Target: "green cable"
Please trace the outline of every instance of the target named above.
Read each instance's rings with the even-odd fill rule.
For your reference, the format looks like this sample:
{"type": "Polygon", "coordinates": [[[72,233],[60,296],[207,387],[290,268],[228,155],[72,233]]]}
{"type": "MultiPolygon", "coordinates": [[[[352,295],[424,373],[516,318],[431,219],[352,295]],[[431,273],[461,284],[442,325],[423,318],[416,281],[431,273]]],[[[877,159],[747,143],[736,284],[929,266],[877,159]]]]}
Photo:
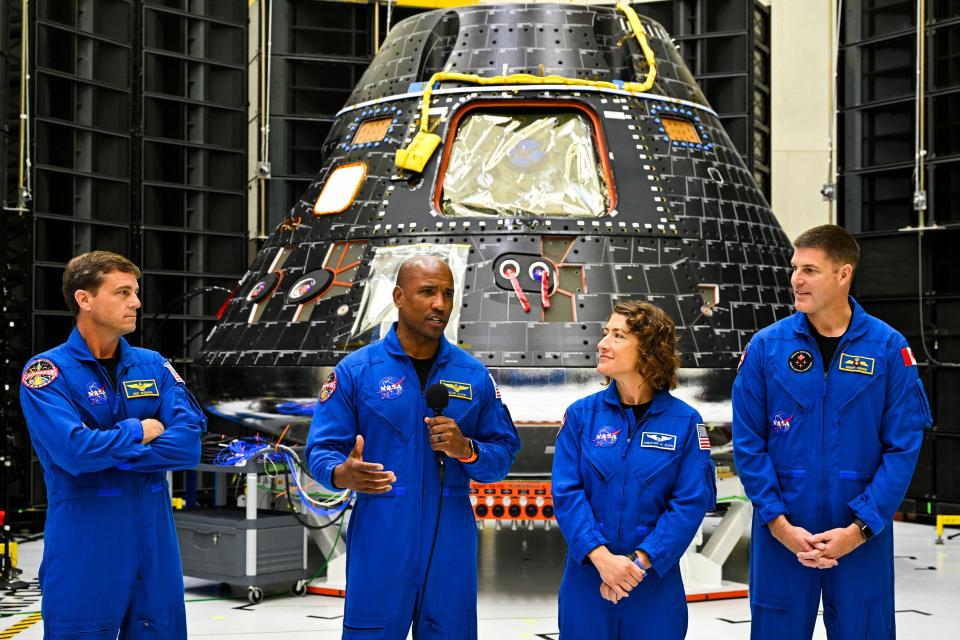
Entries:
{"type": "Polygon", "coordinates": [[[340,517],[340,523],[338,527],[337,534],[334,542],[329,553],[325,557],[321,566],[314,575],[307,580],[308,583],[319,577],[326,567],[337,546],[341,536],[342,529],[345,519],[346,510],[345,508],[340,517]]]}
{"type": "Polygon", "coordinates": [[[716,499],[718,503],[723,502],[727,502],[738,501],[748,503],[751,501],[747,497],[743,496],[727,496],[716,499]]]}

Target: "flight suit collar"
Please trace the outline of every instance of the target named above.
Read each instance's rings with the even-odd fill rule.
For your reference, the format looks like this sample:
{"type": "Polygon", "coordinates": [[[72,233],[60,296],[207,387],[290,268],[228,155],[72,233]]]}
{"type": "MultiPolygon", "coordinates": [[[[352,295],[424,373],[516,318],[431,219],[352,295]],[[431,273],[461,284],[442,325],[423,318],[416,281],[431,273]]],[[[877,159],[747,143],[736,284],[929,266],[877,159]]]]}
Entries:
{"type": "MultiPolygon", "coordinates": [[[[852,311],[852,315],[849,326],[843,337],[849,340],[858,337],[868,331],[869,327],[868,315],[856,301],[852,296],[848,296],[849,303],[852,311]]],[[[811,330],[811,326],[807,318],[806,314],[798,311],[793,316],[793,328],[795,332],[813,339],[813,335],[811,330]]]]}
{"type": "MultiPolygon", "coordinates": [[[[671,396],[668,390],[655,391],[650,407],[649,406],[646,415],[654,415],[664,412],[670,404],[671,396]]],[[[602,395],[603,401],[607,404],[618,408],[623,407],[617,390],[615,381],[611,380],[602,395]]]]}
{"type": "MultiPolygon", "coordinates": [[[[93,356],[86,342],[75,325],[66,343],[66,347],[69,355],[77,361],[84,361],[96,363],[97,359],[93,356]]],[[[117,350],[115,356],[118,361],[118,372],[120,371],[130,351],[129,345],[123,337],[119,337],[117,350]]]]}
{"type": "MultiPolygon", "coordinates": [[[[404,351],[396,332],[397,324],[395,321],[383,341],[384,346],[388,354],[398,357],[411,357],[404,351]]],[[[436,362],[439,366],[449,361],[451,354],[451,347],[445,336],[440,335],[439,346],[436,356],[436,362]]]]}

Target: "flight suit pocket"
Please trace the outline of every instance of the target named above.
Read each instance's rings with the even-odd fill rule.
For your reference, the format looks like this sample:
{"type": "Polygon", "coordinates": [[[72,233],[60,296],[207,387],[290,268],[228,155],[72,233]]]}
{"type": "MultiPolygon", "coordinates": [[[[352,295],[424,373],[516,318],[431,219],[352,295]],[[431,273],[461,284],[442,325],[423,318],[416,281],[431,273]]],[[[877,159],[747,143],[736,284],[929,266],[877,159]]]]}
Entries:
{"type": "Polygon", "coordinates": [[[862,494],[869,482],[873,479],[874,473],[869,472],[846,470],[837,471],[838,487],[837,503],[847,504],[862,494]]]}
{"type": "Polygon", "coordinates": [[[930,405],[921,379],[917,378],[915,381],[917,399],[920,412],[921,419],[920,429],[925,429],[933,425],[933,420],[930,405]]]}
{"type": "Polygon", "coordinates": [[[767,417],[768,449],[775,464],[788,464],[806,460],[809,454],[806,440],[811,436],[806,425],[808,410],[806,403],[799,397],[797,392],[778,375],[773,373],[774,382],[770,397],[767,417]]]}
{"type": "Polygon", "coordinates": [[[787,606],[779,601],[769,599],[755,594],[750,600],[751,616],[751,631],[753,637],[762,638],[780,638],[789,627],[790,618],[787,606]]]}
{"type": "Polygon", "coordinates": [[[781,490],[783,499],[787,506],[792,510],[796,508],[800,497],[803,491],[802,483],[807,474],[806,469],[777,469],[776,474],[781,490]]]}
{"type": "Polygon", "coordinates": [[[375,639],[380,639],[384,637],[385,628],[385,624],[359,623],[354,622],[352,623],[345,621],[343,625],[343,636],[344,640],[349,640],[354,639],[358,640],[375,639]]]}
{"type": "Polygon", "coordinates": [[[882,599],[863,602],[858,628],[852,638],[856,640],[870,640],[876,638],[891,638],[893,605],[882,599]]]}
{"type": "MultiPolygon", "coordinates": [[[[864,399],[863,401],[872,408],[874,400],[867,392],[881,377],[882,371],[871,376],[867,376],[862,374],[845,374],[849,376],[856,376],[855,383],[849,383],[844,387],[842,387],[843,393],[837,410],[841,413],[847,413],[851,408],[856,406],[858,400],[864,399]]],[[[882,409],[882,405],[876,408],[882,409]]]]}
{"type": "Polygon", "coordinates": [[[409,389],[398,396],[384,397],[366,390],[361,392],[358,410],[358,417],[361,423],[365,422],[365,414],[369,414],[366,421],[373,423],[382,422],[390,425],[404,441],[409,440],[419,426],[427,429],[422,417],[418,418],[414,415],[422,410],[418,397],[413,389],[409,389]]]}
{"type": "Polygon", "coordinates": [[[86,640],[115,640],[118,629],[112,621],[60,622],[44,619],[44,637],[50,640],[72,640],[82,638],[86,640]]]}
{"type": "Polygon", "coordinates": [[[587,467],[601,480],[605,482],[609,479],[612,474],[606,461],[599,455],[595,453],[591,453],[590,449],[584,448],[583,450],[582,457],[585,462],[587,467]]]}
{"type": "Polygon", "coordinates": [[[666,492],[674,483],[676,475],[676,466],[680,458],[679,452],[669,452],[654,450],[656,455],[649,464],[637,469],[634,474],[638,484],[638,490],[639,494],[650,493],[657,495],[666,492]],[[658,459],[661,453],[663,454],[662,459],[658,459]]]}

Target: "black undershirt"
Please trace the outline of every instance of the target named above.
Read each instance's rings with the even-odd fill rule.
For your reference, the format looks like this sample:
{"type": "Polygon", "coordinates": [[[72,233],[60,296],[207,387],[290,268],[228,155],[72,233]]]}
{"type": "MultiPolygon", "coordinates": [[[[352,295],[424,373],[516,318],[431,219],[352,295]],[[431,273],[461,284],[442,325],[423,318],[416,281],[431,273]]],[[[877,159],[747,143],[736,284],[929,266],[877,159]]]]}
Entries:
{"type": "Polygon", "coordinates": [[[116,388],[116,375],[118,364],[118,359],[115,357],[112,358],[102,359],[96,359],[106,370],[110,381],[111,388],[116,388]]]}
{"type": "Polygon", "coordinates": [[[425,390],[426,384],[428,380],[430,372],[436,359],[436,355],[428,359],[422,359],[410,358],[416,371],[419,381],[421,393],[425,390]]]}
{"type": "Polygon", "coordinates": [[[809,325],[812,334],[817,344],[823,363],[823,370],[826,372],[838,346],[846,332],[840,336],[834,337],[829,337],[821,335],[812,324],[809,325]]]}
{"type": "Polygon", "coordinates": [[[645,415],[652,403],[652,401],[646,403],[633,405],[624,403],[622,403],[624,410],[632,410],[635,417],[635,424],[637,424],[645,415]]]}

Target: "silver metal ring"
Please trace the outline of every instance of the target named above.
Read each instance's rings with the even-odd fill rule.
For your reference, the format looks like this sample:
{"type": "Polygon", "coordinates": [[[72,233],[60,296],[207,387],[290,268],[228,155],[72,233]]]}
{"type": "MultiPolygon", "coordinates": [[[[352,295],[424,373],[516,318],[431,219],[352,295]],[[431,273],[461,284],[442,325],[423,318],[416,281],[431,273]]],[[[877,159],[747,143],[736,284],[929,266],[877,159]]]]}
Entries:
{"type": "Polygon", "coordinates": [[[531,279],[535,281],[540,281],[534,276],[539,269],[548,274],[548,278],[551,275],[549,266],[545,262],[541,261],[537,261],[532,263],[529,267],[528,272],[531,279]]]}
{"type": "Polygon", "coordinates": [[[501,276],[510,280],[510,276],[506,272],[508,266],[515,276],[520,274],[519,265],[516,260],[508,259],[500,263],[499,270],[501,276]]]}

